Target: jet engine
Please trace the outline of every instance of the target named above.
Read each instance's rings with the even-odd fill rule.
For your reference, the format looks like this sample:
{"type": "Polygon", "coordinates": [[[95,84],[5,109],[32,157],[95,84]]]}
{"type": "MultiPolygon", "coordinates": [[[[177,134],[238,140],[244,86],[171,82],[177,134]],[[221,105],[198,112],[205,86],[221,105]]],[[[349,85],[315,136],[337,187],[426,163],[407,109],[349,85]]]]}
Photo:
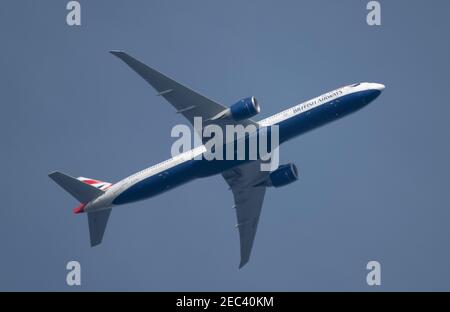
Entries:
{"type": "Polygon", "coordinates": [[[256,115],[260,112],[260,107],[255,97],[254,96],[245,98],[234,104],[225,110],[214,116],[210,120],[228,119],[232,119],[236,121],[239,121],[247,119],[256,115]]]}
{"type": "Polygon", "coordinates": [[[255,97],[253,96],[251,97],[245,98],[234,104],[230,107],[229,114],[230,114],[232,119],[238,121],[247,119],[252,117],[256,115],[260,112],[260,107],[255,97]]]}
{"type": "Polygon", "coordinates": [[[282,165],[280,165],[278,169],[270,173],[269,178],[268,176],[267,186],[271,186],[278,187],[284,186],[298,180],[298,171],[296,166],[292,163],[288,164],[282,165]]]}

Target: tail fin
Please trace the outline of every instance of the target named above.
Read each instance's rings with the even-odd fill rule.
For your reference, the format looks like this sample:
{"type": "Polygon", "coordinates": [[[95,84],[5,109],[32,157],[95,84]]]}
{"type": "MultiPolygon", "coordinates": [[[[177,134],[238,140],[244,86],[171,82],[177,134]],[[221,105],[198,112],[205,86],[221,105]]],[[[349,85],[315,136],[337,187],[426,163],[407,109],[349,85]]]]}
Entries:
{"type": "MultiPolygon", "coordinates": [[[[61,187],[82,203],[80,207],[76,208],[73,212],[77,213],[82,212],[84,207],[87,203],[103,194],[105,189],[109,187],[111,183],[80,177],[78,179],[64,174],[60,172],[54,172],[48,175],[53,180],[61,187]]],[[[110,214],[111,209],[89,212],[88,213],[88,221],[91,246],[99,245],[102,241],[103,237],[110,214]]]]}
{"type": "Polygon", "coordinates": [[[94,179],[83,177],[78,177],[77,179],[85,183],[95,187],[102,190],[103,191],[107,191],[105,190],[112,186],[112,183],[102,181],[94,179]]]}
{"type": "Polygon", "coordinates": [[[54,172],[49,174],[49,177],[54,181],[61,187],[82,203],[85,204],[98,197],[105,192],[100,189],[95,187],[81,181],[73,177],[64,174],[60,172],[54,172]]]}

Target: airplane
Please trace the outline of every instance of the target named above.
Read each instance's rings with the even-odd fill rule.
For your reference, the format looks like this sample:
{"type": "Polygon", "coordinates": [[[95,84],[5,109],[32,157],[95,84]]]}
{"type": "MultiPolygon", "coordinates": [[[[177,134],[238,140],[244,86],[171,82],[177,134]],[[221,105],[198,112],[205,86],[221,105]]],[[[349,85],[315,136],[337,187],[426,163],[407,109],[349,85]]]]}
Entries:
{"type": "MultiPolygon", "coordinates": [[[[87,213],[91,247],[101,243],[112,208],[156,196],[195,179],[221,174],[231,190],[233,195],[240,240],[240,269],[249,261],[265,194],[267,187],[280,187],[296,181],[299,175],[296,166],[292,163],[279,166],[275,171],[260,171],[261,159],[227,160],[206,160],[197,158],[209,152],[203,144],[160,163],[140,171],[113,184],[108,182],[82,177],[75,178],[57,171],[50,173],[49,177],[79,201],[80,205],[73,210],[74,214],[87,213]]],[[[257,122],[251,119],[260,112],[260,107],[255,97],[248,97],[228,107],[218,103],[194,91],[121,51],[109,51],[120,59],[145,80],[184,117],[193,125],[195,117],[201,117],[209,123],[222,127],[226,125],[254,125],[257,133],[272,126],[278,126],[279,144],[359,110],[377,98],[385,88],[384,84],[363,82],[348,85],[326,93],[257,122]]]]}

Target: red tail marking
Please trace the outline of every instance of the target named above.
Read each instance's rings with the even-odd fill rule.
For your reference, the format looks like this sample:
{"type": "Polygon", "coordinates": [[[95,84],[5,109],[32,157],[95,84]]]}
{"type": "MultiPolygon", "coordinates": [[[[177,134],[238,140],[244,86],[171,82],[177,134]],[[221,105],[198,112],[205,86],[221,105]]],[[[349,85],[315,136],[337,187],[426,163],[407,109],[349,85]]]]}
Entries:
{"type": "Polygon", "coordinates": [[[83,213],[84,211],[84,207],[85,209],[86,204],[82,204],[84,203],[81,204],[77,207],[73,209],[73,213],[76,214],[83,213]]]}
{"type": "Polygon", "coordinates": [[[83,180],[82,182],[86,183],[87,184],[94,184],[101,183],[101,181],[93,180],[94,179],[91,179],[87,180],[83,180]]]}

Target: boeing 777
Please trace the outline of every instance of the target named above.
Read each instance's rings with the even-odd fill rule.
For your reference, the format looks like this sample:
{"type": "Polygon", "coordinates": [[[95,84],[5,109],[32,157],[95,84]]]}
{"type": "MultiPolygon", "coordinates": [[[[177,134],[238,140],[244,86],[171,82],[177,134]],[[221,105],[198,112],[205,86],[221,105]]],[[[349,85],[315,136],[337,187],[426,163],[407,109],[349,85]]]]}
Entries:
{"type": "MultiPolygon", "coordinates": [[[[101,244],[112,207],[118,206],[153,197],[195,179],[221,174],[232,191],[240,239],[240,268],[248,262],[254,241],[266,188],[283,186],[298,180],[298,172],[295,164],[285,164],[272,171],[261,170],[262,158],[252,159],[248,157],[238,160],[211,160],[201,156],[211,153],[204,139],[202,145],[181,153],[172,158],[143,170],[121,180],[114,184],[84,177],[75,178],[60,172],[53,172],[48,176],[80,202],[74,213],[87,213],[91,246],[101,244]]],[[[357,83],[337,89],[283,111],[258,122],[251,119],[261,111],[259,105],[254,96],[243,99],[228,108],[186,87],[121,51],[111,51],[111,53],[121,59],[144,79],[167,101],[193,125],[195,117],[200,117],[209,125],[216,125],[222,128],[227,125],[253,126],[255,130],[252,135],[257,135],[272,127],[277,126],[279,145],[306,132],[359,110],[377,98],[385,87],[378,83],[357,83]]],[[[243,138],[233,138],[231,144],[243,138]]],[[[243,140],[249,140],[247,135],[243,140]]]]}

